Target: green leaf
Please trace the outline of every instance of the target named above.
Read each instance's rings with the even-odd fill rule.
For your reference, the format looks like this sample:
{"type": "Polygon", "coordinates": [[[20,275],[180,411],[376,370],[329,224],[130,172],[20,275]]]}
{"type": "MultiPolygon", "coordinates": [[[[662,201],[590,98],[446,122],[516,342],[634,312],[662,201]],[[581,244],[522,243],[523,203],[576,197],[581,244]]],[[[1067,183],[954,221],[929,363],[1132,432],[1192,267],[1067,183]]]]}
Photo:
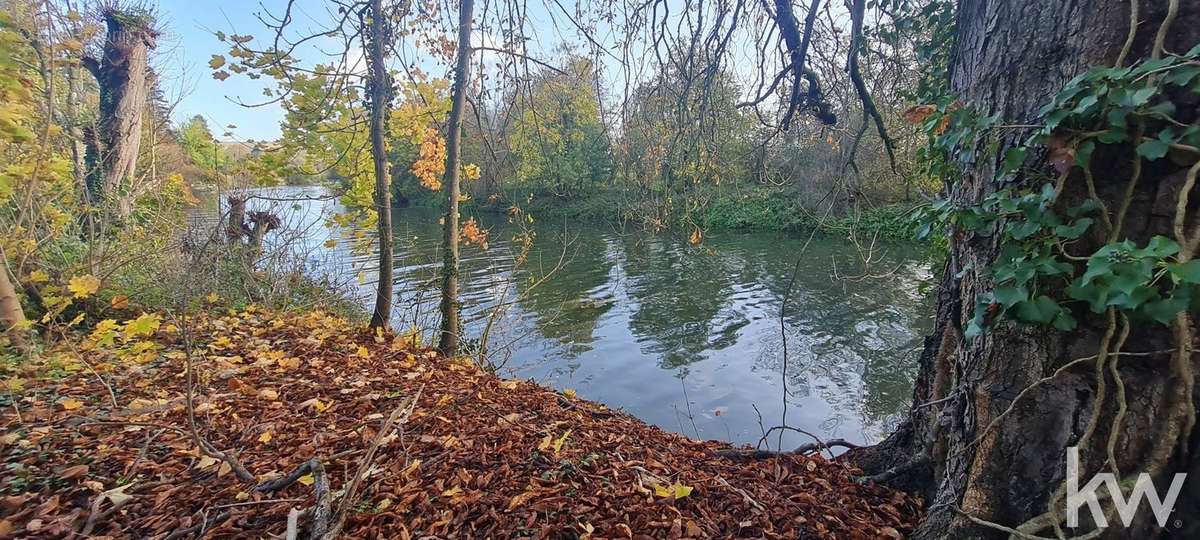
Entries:
{"type": "Polygon", "coordinates": [[[1156,87],[1150,86],[1148,87],[1144,87],[1136,91],[1132,96],[1132,102],[1134,106],[1139,106],[1147,103],[1152,96],[1159,90],[1156,87]]]}
{"type": "Polygon", "coordinates": [[[1075,329],[1077,325],[1076,319],[1065,310],[1062,310],[1054,320],[1053,325],[1055,328],[1061,331],[1071,331],[1075,329]]]}
{"type": "Polygon", "coordinates": [[[1064,239],[1071,240],[1079,238],[1093,223],[1092,218],[1082,218],[1069,225],[1060,225],[1054,228],[1055,235],[1064,239]]]}
{"type": "Polygon", "coordinates": [[[1041,228],[1039,223],[1028,221],[1008,225],[1009,226],[1009,232],[1012,238],[1018,240],[1023,240],[1037,233],[1041,228]]]}
{"type": "Polygon", "coordinates": [[[1005,308],[1011,307],[1020,302],[1027,300],[1029,297],[1029,292],[1026,287],[1018,285],[1017,286],[1010,285],[998,287],[993,292],[995,300],[1005,308]]]}
{"type": "Polygon", "coordinates": [[[1140,258],[1146,257],[1160,259],[1174,255],[1179,252],[1180,246],[1173,240],[1161,235],[1157,235],[1152,237],[1145,248],[1136,249],[1131,252],[1132,256],[1140,258]]]}
{"type": "Polygon", "coordinates": [[[1026,158],[1027,150],[1025,147],[1011,147],[1005,153],[1001,169],[1003,173],[1010,173],[1016,171],[1022,165],[1026,158]]]}
{"type": "Polygon", "coordinates": [[[1148,140],[1137,146],[1137,154],[1150,160],[1156,160],[1165,156],[1169,148],[1168,145],[1159,140],[1153,139],[1155,140],[1148,140]]]}
{"type": "Polygon", "coordinates": [[[1193,260],[1185,263],[1172,263],[1167,265],[1167,270],[1171,275],[1174,281],[1178,283],[1200,284],[1200,260],[1193,260]]]}
{"type": "Polygon", "coordinates": [[[1039,295],[1036,299],[1020,302],[1015,307],[1017,318],[1023,321],[1043,324],[1052,322],[1062,309],[1054,300],[1044,295],[1039,295]]]}
{"type": "Polygon", "coordinates": [[[1086,167],[1089,165],[1092,154],[1095,149],[1095,141],[1091,140],[1086,140],[1078,145],[1076,149],[1076,153],[1075,157],[1077,166],[1086,167]]]}
{"type": "Polygon", "coordinates": [[[1179,298],[1167,298],[1146,303],[1141,309],[1141,313],[1153,320],[1161,324],[1170,324],[1178,313],[1187,308],[1187,304],[1186,300],[1179,298]]]}

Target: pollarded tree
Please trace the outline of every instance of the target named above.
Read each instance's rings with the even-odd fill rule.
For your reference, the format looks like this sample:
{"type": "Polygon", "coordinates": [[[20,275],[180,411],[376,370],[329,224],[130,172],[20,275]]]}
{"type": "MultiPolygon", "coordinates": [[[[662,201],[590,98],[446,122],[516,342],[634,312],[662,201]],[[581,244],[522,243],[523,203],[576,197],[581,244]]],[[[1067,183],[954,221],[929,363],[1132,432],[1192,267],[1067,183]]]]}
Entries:
{"type": "Polygon", "coordinates": [[[394,95],[394,83],[389,65],[396,25],[410,14],[411,3],[407,1],[363,0],[338,4],[336,12],[330,11],[329,27],[291,37],[294,5],[289,1],[281,16],[262,20],[274,35],[270,45],[260,49],[253,45],[253,36],[217,34],[219,39],[230,42],[229,63],[224,55],[215,55],[209,64],[217,79],[228,78],[231,72],[258,78],[265,75],[278,81],[278,90],[266,92],[273,98],[267,102],[282,102],[288,110],[283,128],[285,141],[294,149],[318,154],[305,156],[311,162],[322,163],[322,171],[337,170],[349,180],[343,202],[369,210],[364,214],[376,225],[378,259],[375,302],[370,325],[375,328],[386,327],[391,315],[393,252],[391,222],[391,182],[386,135],[389,112],[394,95]],[[323,41],[332,41],[340,50],[332,63],[310,67],[302,65],[298,57],[299,49],[306,44],[328,45],[323,41]],[[357,46],[365,51],[365,74],[352,53],[357,46]],[[329,144],[305,144],[324,141],[329,144]]]}
{"type": "Polygon", "coordinates": [[[118,219],[127,218],[132,210],[133,196],[128,194],[134,177],[142,131],[142,119],[150,89],[149,51],[155,48],[158,34],[152,12],[138,8],[124,9],[109,6],[102,11],[107,30],[101,59],[84,57],[82,63],[96,79],[100,93],[99,114],[96,126],[85,133],[88,171],[87,188],[92,201],[111,205],[118,219]]]}
{"type": "Polygon", "coordinates": [[[1164,494],[1175,473],[1200,473],[1200,438],[1195,437],[1195,322],[1200,274],[1200,207],[1195,188],[1200,159],[1200,6],[1194,2],[1008,1],[959,0],[947,96],[911,112],[930,131],[935,148],[955,173],[948,176],[948,198],[934,207],[935,222],[947,229],[950,248],[940,287],[935,334],[927,339],[909,419],[890,439],[860,455],[858,461],[878,478],[925,490],[930,506],[918,538],[1087,537],[1141,538],[1164,535],[1196,536],[1197,491],[1185,488],[1172,517],[1161,524],[1144,504],[1128,527],[1120,523],[1111,495],[1099,492],[1109,528],[1098,528],[1084,505],[1078,528],[1067,528],[1066,478],[1070,448],[1079,449],[1079,487],[1100,471],[1120,478],[1124,501],[1141,473],[1149,473],[1164,494]]]}

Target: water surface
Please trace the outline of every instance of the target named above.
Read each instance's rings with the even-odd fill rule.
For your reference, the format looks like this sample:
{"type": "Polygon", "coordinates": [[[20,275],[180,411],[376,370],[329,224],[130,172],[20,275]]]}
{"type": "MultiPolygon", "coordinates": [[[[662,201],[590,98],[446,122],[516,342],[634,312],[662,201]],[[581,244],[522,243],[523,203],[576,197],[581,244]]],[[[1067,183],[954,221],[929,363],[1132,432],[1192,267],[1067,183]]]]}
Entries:
{"type": "MultiPolygon", "coordinates": [[[[489,356],[506,376],[526,378],[625,410],[665,429],[697,437],[756,443],[765,428],[781,424],[786,402],[786,423],[828,438],[872,443],[887,433],[908,404],[922,336],[929,331],[931,308],[929,264],[905,246],[857,246],[843,239],[770,233],[710,232],[698,248],[681,235],[643,233],[590,223],[536,221],[527,228],[537,235],[527,261],[515,270],[513,259],[520,247],[511,238],[524,231],[498,215],[476,216],[490,231],[489,249],[462,247],[462,303],[466,337],[477,340],[498,304],[507,306],[490,331],[489,356]],[[781,325],[781,303],[791,282],[791,294],[781,325]]],[[[250,207],[270,204],[285,216],[285,238],[301,247],[311,272],[344,280],[368,308],[373,300],[375,264],[374,231],[325,227],[325,217],[344,210],[321,189],[288,187],[257,192],[277,199],[311,198],[293,202],[254,200],[250,207]],[[351,248],[357,236],[368,248],[351,248]]],[[[437,326],[437,273],[441,260],[439,215],[423,209],[398,209],[394,212],[396,305],[392,325],[401,331],[417,325],[430,337],[437,326]]],[[[782,441],[785,448],[808,442],[808,437],[789,431],[782,441]]]]}

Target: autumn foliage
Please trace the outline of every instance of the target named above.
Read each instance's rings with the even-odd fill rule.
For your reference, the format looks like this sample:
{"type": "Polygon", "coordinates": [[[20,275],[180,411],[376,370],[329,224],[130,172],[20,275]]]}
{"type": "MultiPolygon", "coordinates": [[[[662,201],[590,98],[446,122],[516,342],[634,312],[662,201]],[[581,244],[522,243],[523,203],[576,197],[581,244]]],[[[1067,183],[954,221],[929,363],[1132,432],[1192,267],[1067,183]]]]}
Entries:
{"type": "Polygon", "coordinates": [[[0,484],[0,537],[56,538],[82,532],[113,537],[259,537],[284,534],[289,511],[314,505],[312,474],[274,492],[262,487],[315,457],[322,462],[334,494],[353,476],[388,412],[419,395],[410,417],[384,439],[342,532],[354,538],[506,538],[523,535],[551,538],[897,538],[910,531],[918,515],[916,501],[903,494],[851,480],[855,471],[839,461],[796,455],[742,462],[714,455],[729,445],[669,434],[620,412],[527,382],[496,378],[464,359],[448,359],[414,345],[414,337],[367,330],[325,313],[277,314],[252,308],[167,322],[152,314],[105,324],[79,345],[68,376],[31,381],[23,393],[20,418],[6,408],[0,451],[9,469],[0,484]],[[255,476],[255,484],[241,483],[228,463],[202,453],[186,429],[186,339],[193,339],[194,407],[200,432],[215,448],[228,449],[255,476]],[[154,354],[122,358],[118,350],[130,342],[153,342],[154,354]]]}

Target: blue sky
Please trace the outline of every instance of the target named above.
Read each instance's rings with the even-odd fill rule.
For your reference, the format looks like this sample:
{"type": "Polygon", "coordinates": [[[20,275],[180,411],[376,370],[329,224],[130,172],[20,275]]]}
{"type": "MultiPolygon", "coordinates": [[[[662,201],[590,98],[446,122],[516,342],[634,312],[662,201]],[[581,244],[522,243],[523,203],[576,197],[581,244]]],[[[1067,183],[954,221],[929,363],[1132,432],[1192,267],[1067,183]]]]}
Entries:
{"type": "MultiPolygon", "coordinates": [[[[258,36],[258,46],[270,33],[256,15],[266,13],[282,15],[286,0],[158,0],[159,18],[165,33],[160,39],[155,61],[169,100],[179,100],[171,116],[176,125],[197,114],[206,118],[216,137],[227,140],[274,140],[279,136],[283,110],[275,104],[258,107],[246,107],[236,102],[258,103],[266,100],[263,89],[274,84],[266,79],[254,80],[236,74],[223,81],[213,80],[208,63],[213,54],[227,54],[229,45],[218,40],[214,32],[258,36]]],[[[583,38],[561,12],[590,4],[589,0],[535,0],[528,3],[525,22],[529,42],[524,45],[526,53],[553,62],[554,52],[562,43],[583,44],[583,38]]],[[[317,29],[326,29],[335,16],[329,12],[330,4],[321,0],[296,0],[289,36],[306,35],[317,29]]],[[[602,71],[612,93],[609,99],[618,98],[618,81],[628,77],[633,81],[649,77],[651,73],[639,71],[638,58],[632,58],[632,72],[625,74],[601,54],[602,71]]],[[[447,65],[433,63],[429,54],[414,50],[411,46],[400,46],[402,61],[413,64],[434,76],[445,76],[447,65]]],[[[737,75],[753,77],[757,63],[743,46],[734,45],[735,54],[730,66],[737,75]]],[[[591,19],[594,26],[592,37],[613,51],[620,38],[609,24],[591,19]]],[[[308,47],[295,53],[305,65],[331,61],[320,48],[308,47]]],[[[438,28],[421,30],[453,37],[456,21],[454,13],[442,13],[438,28]]],[[[476,13],[477,26],[496,27],[496,12],[476,13]]],[[[472,40],[475,45],[493,45],[496,40],[489,35],[476,31],[472,40]]],[[[492,70],[499,59],[494,52],[482,52],[484,64],[492,70]]],[[[645,47],[645,35],[632,39],[631,47],[645,47]]],[[[326,50],[333,49],[331,40],[325,42],[326,50]]],[[[354,54],[361,61],[361,52],[354,54]]]]}
{"type": "Polygon", "coordinates": [[[253,81],[245,77],[232,77],[223,82],[213,79],[207,65],[211,55],[227,53],[228,45],[220,42],[212,33],[216,31],[250,33],[261,33],[262,26],[251,13],[263,10],[257,3],[245,0],[164,0],[159,3],[160,20],[167,34],[159,42],[156,63],[166,87],[168,99],[182,98],[173,112],[172,118],[177,124],[197,114],[204,116],[218,137],[227,130],[223,126],[234,124],[235,139],[271,140],[278,136],[282,110],[276,105],[249,109],[230,100],[235,97],[245,100],[263,99],[264,81],[253,81]]]}
{"type": "MultiPolygon", "coordinates": [[[[217,138],[228,140],[273,140],[279,136],[283,110],[276,104],[248,108],[236,102],[259,103],[267,100],[262,91],[273,83],[265,79],[254,80],[236,74],[221,82],[212,78],[208,63],[213,54],[227,54],[229,45],[218,40],[214,33],[253,35],[259,39],[251,44],[260,46],[270,33],[256,15],[282,15],[286,1],[280,0],[159,0],[159,19],[166,34],[160,38],[155,64],[163,79],[168,99],[179,99],[172,115],[173,123],[180,124],[196,114],[205,117],[217,138]]],[[[315,29],[327,29],[333,16],[328,10],[329,4],[320,0],[298,0],[295,4],[291,36],[306,35],[315,29]]],[[[571,38],[554,26],[544,7],[530,5],[528,24],[545,31],[534,32],[535,40],[528,46],[534,50],[550,50],[565,39],[571,38]]],[[[409,62],[436,76],[444,76],[446,66],[434,64],[427,54],[410,53],[409,62]]],[[[330,60],[319,48],[308,47],[298,51],[297,56],[307,65],[330,60]]],[[[441,31],[451,36],[454,29],[443,17],[441,31]]],[[[472,42],[489,41],[488,37],[477,32],[472,42]]],[[[331,41],[326,41],[325,50],[335,50],[331,41]]],[[[361,59],[361,51],[351,54],[361,59]]],[[[485,57],[485,61],[495,62],[494,58],[485,57]]]]}

